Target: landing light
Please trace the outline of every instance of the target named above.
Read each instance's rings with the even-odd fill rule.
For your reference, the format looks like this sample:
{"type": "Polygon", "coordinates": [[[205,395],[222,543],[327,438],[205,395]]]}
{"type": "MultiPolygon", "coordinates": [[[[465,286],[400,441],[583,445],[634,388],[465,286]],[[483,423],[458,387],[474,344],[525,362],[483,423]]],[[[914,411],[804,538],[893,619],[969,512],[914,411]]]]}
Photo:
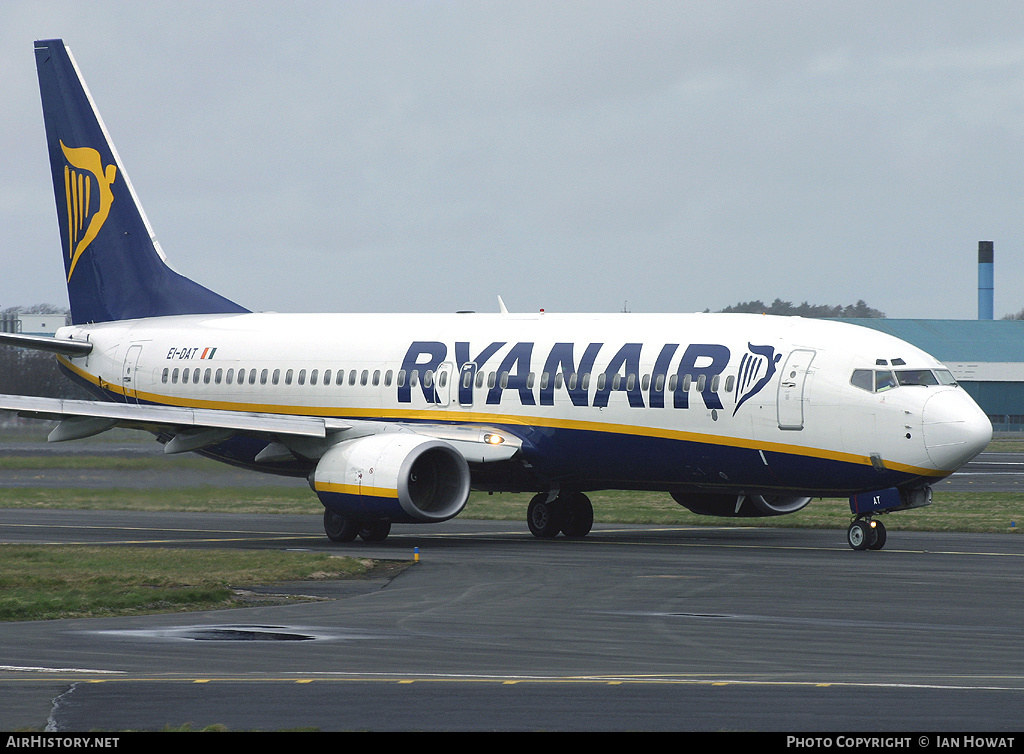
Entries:
{"type": "Polygon", "coordinates": [[[488,444],[497,445],[504,443],[505,439],[501,436],[493,433],[489,433],[484,435],[484,442],[488,444]]]}

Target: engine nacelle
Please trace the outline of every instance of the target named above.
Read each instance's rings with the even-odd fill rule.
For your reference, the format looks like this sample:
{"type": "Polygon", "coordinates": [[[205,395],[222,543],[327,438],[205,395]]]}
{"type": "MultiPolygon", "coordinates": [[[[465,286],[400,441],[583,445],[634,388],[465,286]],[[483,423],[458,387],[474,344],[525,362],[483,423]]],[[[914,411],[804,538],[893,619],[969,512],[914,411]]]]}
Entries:
{"type": "Polygon", "coordinates": [[[439,440],[410,433],[383,433],[338,443],[326,452],[319,461],[310,479],[311,486],[325,507],[342,516],[354,519],[383,519],[388,521],[429,523],[447,520],[460,513],[469,498],[470,476],[467,460],[451,445],[439,440]]]}
{"type": "Polygon", "coordinates": [[[774,494],[732,494],[710,493],[682,493],[674,492],[670,495],[679,504],[697,514],[724,517],[762,517],[783,515],[795,512],[806,506],[812,498],[792,495],[774,494]]]}

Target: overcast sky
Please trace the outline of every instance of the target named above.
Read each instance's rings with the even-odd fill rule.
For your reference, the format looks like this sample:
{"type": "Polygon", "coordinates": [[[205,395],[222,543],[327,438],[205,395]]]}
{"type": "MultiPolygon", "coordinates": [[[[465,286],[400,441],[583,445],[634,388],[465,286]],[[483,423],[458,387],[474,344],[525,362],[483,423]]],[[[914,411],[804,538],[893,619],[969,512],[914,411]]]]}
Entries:
{"type": "Polygon", "coordinates": [[[62,37],[73,51],[164,250],[178,271],[256,311],[496,311],[499,294],[512,311],[712,311],[748,299],[848,305],[862,298],[891,317],[973,319],[977,313],[977,241],[995,241],[996,317],[1024,308],[1024,3],[1018,2],[384,2],[67,2],[6,0],[0,8],[0,305],[67,303],[32,48],[33,39],[62,37]]]}

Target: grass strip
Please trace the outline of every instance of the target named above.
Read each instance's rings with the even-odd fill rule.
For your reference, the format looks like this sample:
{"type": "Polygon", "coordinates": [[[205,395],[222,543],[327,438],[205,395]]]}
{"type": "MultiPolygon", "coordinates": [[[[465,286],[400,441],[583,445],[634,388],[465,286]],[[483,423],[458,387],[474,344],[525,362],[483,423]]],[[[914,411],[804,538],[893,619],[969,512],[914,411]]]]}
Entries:
{"type": "MultiPolygon", "coordinates": [[[[322,509],[314,494],[301,482],[294,487],[238,488],[204,487],[165,489],[78,489],[22,488],[0,489],[0,508],[155,511],[321,515],[322,509]]],[[[851,518],[848,502],[845,498],[813,500],[804,510],[784,516],[765,518],[717,518],[693,514],[675,503],[668,494],[657,492],[602,491],[590,493],[597,522],[672,525],[717,525],[770,527],[846,529],[851,518]]],[[[883,517],[888,529],[896,530],[1018,533],[1024,525],[1024,492],[970,493],[936,491],[930,506],[883,517]]],[[[460,518],[524,521],[531,494],[499,494],[473,493],[460,518]]]]}
{"type": "MultiPolygon", "coordinates": [[[[254,597],[242,587],[278,582],[366,577],[376,571],[374,562],[329,554],[284,551],[176,550],[166,548],[0,545],[0,621],[14,621],[161,613],[232,608],[252,605],[254,597]]],[[[279,603],[279,596],[266,599],[279,603]]]]}

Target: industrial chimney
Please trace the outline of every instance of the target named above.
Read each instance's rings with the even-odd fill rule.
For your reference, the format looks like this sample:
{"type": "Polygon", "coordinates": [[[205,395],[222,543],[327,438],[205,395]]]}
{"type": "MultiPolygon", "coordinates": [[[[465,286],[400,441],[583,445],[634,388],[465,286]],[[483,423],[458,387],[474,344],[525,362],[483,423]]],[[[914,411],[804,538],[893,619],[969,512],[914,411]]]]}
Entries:
{"type": "Polygon", "coordinates": [[[993,258],[994,254],[992,241],[979,241],[978,252],[978,320],[992,320],[994,316],[994,304],[993,300],[994,286],[993,258]]]}

